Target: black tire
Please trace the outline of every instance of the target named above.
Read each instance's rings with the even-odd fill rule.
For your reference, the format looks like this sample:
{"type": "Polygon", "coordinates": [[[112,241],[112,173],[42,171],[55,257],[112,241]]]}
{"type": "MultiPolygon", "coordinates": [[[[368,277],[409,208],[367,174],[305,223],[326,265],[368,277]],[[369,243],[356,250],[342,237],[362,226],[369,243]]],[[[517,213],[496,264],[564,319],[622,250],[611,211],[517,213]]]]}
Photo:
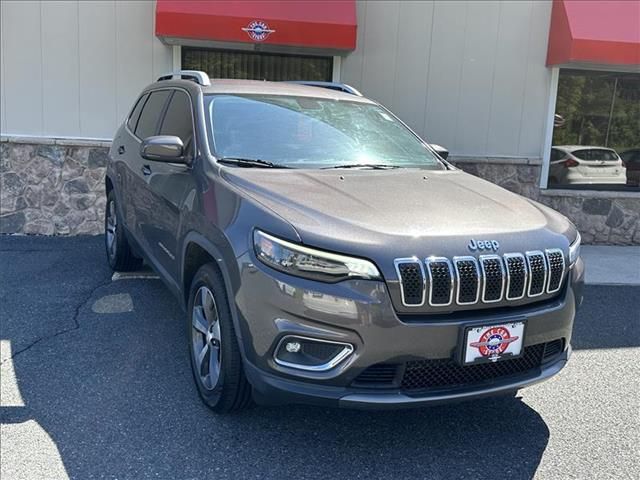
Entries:
{"type": "Polygon", "coordinates": [[[115,192],[112,189],[107,196],[107,201],[105,211],[105,248],[109,264],[114,271],[134,271],[140,269],[144,261],[136,256],[133,252],[126,237],[126,233],[122,227],[123,223],[117,208],[115,192]]]}
{"type": "Polygon", "coordinates": [[[193,376],[200,396],[206,405],[217,413],[228,413],[244,409],[252,404],[252,391],[244,373],[241,355],[232,319],[227,293],[222,277],[214,264],[206,264],[199,269],[195,275],[190,289],[187,324],[187,335],[193,376]],[[196,309],[206,317],[198,328],[193,325],[198,324],[196,309]],[[211,340],[202,332],[205,324],[211,340]],[[211,362],[215,362],[218,357],[217,368],[213,368],[211,362]],[[198,362],[199,353],[203,361],[198,362]],[[211,297],[214,303],[211,308],[211,297]],[[209,298],[208,303],[203,297],[209,298]],[[207,353],[202,352],[208,348],[207,353]]]}

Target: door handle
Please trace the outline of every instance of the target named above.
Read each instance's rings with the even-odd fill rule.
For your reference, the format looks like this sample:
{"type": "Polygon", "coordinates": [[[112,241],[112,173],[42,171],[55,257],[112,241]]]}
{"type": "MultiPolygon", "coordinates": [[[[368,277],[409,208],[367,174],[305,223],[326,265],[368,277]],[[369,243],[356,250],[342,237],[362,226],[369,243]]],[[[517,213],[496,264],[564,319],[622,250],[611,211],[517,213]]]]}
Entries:
{"type": "Polygon", "coordinates": [[[143,165],[141,168],[142,173],[146,176],[151,175],[152,172],[150,167],[148,166],[150,165],[143,165]]]}
{"type": "Polygon", "coordinates": [[[122,145],[118,147],[118,154],[122,155],[123,154],[125,153],[125,147],[122,145]]]}

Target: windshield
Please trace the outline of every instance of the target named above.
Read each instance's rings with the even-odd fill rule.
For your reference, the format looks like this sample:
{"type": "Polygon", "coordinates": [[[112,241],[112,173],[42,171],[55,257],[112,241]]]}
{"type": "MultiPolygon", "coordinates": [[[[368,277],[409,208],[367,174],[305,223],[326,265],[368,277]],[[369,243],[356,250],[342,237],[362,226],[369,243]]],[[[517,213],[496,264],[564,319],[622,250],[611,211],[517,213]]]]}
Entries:
{"type": "Polygon", "coordinates": [[[209,127],[216,155],[221,158],[260,159],[274,164],[296,168],[327,168],[345,166],[367,165],[443,169],[443,165],[425,145],[393,116],[378,105],[338,100],[288,96],[248,95],[211,95],[207,97],[209,127]]]}

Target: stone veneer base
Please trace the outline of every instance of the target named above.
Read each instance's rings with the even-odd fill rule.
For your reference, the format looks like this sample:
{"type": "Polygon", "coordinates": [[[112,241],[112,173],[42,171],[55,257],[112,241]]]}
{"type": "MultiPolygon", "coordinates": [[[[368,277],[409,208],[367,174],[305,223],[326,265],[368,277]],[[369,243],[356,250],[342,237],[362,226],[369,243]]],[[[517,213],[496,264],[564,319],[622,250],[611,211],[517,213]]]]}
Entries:
{"type": "MultiPolygon", "coordinates": [[[[97,234],[103,231],[103,214],[105,205],[104,180],[109,142],[88,140],[40,139],[17,137],[3,137],[0,143],[0,233],[11,233],[55,235],[97,234]]],[[[640,245],[640,192],[583,191],[569,190],[541,190],[538,186],[541,167],[539,159],[481,159],[452,157],[451,161],[463,170],[556,209],[572,220],[579,228],[585,244],[640,245]]]]}

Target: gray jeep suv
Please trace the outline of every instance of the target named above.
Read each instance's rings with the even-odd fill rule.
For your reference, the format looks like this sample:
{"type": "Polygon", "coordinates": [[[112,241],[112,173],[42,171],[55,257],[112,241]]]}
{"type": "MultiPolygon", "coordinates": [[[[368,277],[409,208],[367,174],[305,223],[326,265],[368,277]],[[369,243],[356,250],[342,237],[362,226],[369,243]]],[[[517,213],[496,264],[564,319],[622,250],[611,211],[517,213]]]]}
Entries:
{"type": "Polygon", "coordinates": [[[579,257],[580,235],[567,219],[553,210],[455,168],[390,112],[347,86],[212,80],[203,72],[184,71],[162,77],[143,91],[113,140],[106,178],[105,242],[109,264],[116,270],[138,269],[144,259],[154,268],[187,311],[185,325],[195,383],[204,402],[219,413],[240,409],[254,400],[263,404],[294,402],[365,408],[397,408],[512,393],[558,373],[568,361],[574,316],[581,299],[584,266],[579,257]]]}

